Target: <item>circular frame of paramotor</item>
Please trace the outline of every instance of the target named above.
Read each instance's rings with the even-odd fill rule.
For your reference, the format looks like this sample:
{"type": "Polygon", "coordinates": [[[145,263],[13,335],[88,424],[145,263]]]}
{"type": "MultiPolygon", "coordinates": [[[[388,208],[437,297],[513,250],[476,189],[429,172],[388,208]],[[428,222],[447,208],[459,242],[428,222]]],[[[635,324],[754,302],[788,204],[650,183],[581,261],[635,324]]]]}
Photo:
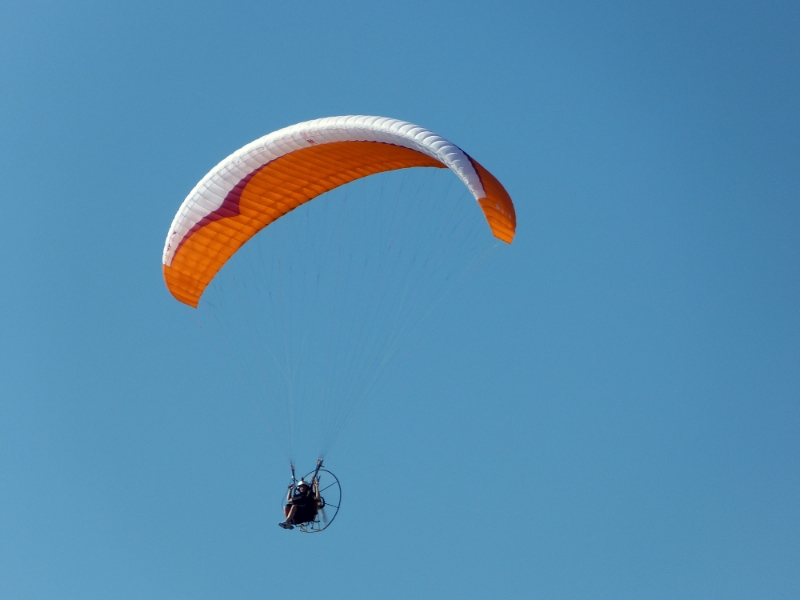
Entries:
{"type": "Polygon", "coordinates": [[[320,495],[323,503],[314,520],[295,525],[302,533],[317,533],[326,529],[333,521],[338,513],[341,503],[341,487],[339,482],[335,475],[326,469],[312,470],[300,479],[306,481],[310,481],[316,475],[319,480],[319,485],[320,495]]]}

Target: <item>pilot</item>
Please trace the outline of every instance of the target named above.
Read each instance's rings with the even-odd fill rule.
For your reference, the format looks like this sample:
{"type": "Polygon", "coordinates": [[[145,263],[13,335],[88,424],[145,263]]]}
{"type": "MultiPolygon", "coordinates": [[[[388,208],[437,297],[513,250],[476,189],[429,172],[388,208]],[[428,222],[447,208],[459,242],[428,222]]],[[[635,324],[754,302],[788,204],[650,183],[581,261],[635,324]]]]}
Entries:
{"type": "Polygon", "coordinates": [[[319,491],[319,482],[314,478],[312,487],[305,481],[301,479],[296,485],[293,482],[289,487],[284,508],[285,521],[279,523],[279,526],[285,529],[293,529],[294,525],[298,525],[304,523],[314,521],[321,505],[321,499],[319,491]]]}

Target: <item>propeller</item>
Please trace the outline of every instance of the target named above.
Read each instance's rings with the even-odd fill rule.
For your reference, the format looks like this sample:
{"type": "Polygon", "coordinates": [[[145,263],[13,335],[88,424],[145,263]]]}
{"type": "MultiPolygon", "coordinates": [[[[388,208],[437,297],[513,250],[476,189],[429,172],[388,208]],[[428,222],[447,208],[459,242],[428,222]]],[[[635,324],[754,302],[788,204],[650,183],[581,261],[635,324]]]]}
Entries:
{"type": "MultiPolygon", "coordinates": [[[[328,526],[328,521],[327,516],[325,510],[325,502],[321,495],[320,497],[322,504],[320,510],[323,522],[323,529],[328,526]]],[[[321,475],[318,475],[316,478],[318,490],[320,486],[321,475]]],[[[318,473],[322,461],[318,461],[317,471],[318,473]]]]}

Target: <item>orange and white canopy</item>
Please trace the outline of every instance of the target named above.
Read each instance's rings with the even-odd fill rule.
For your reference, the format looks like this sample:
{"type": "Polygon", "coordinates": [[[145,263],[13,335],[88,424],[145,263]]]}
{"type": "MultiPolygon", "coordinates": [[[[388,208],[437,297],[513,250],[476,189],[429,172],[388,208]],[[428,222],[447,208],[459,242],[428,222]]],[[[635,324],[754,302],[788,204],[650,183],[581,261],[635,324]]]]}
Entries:
{"type": "Polygon", "coordinates": [[[509,195],[495,177],[453,143],[421,127],[394,119],[370,116],[343,116],[319,119],[297,124],[269,134],[236,151],[213,168],[195,187],[184,201],[174,219],[167,237],[162,259],[164,276],[169,291],[181,302],[196,307],[206,287],[231,256],[260,230],[302,204],[341,185],[372,174],[410,167],[450,168],[464,183],[479,203],[494,235],[505,243],[512,243],[516,224],[514,207],[509,195]]]}

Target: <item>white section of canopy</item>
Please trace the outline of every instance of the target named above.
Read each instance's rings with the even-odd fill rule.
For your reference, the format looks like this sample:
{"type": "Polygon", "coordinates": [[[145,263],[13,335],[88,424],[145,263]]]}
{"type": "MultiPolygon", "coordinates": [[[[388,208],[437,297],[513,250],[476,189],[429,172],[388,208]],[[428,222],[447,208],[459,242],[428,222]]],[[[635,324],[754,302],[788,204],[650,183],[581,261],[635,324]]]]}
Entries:
{"type": "Polygon", "coordinates": [[[242,179],[269,162],[295,151],[315,145],[349,141],[370,141],[387,143],[416,150],[438,160],[455,172],[477,200],[486,196],[479,177],[467,155],[454,144],[428,130],[404,121],[374,116],[342,116],[312,120],[281,129],[260,138],[238,150],[223,160],[206,175],[187,196],[173,220],[162,257],[162,263],[170,267],[175,252],[184,238],[201,220],[221,207],[226,197],[242,179]]]}

